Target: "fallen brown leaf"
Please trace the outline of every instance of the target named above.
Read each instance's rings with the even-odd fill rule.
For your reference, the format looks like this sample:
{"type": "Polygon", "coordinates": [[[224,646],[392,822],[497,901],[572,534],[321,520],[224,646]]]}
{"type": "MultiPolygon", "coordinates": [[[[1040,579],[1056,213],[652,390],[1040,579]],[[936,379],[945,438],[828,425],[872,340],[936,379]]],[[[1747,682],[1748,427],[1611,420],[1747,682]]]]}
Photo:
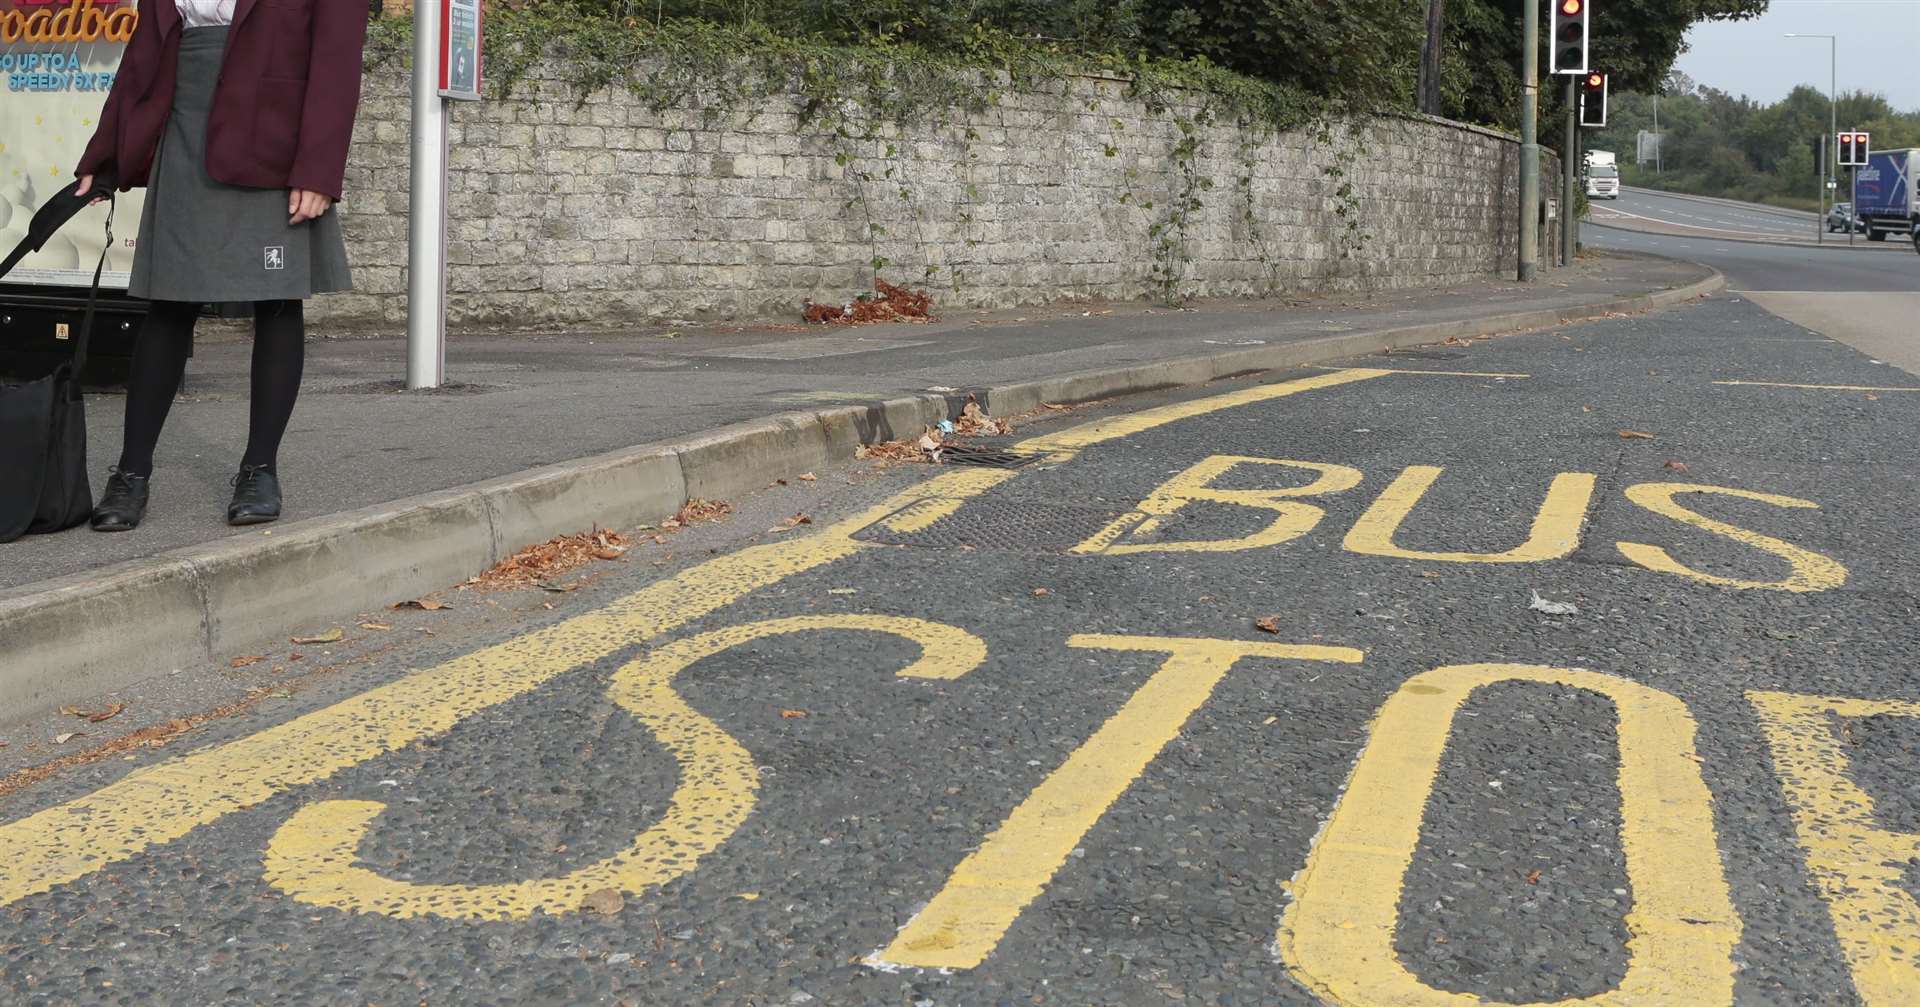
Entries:
{"type": "Polygon", "coordinates": [[[423,598],[398,603],[391,607],[397,610],[405,610],[410,609],[428,611],[438,611],[445,610],[451,607],[445,603],[434,599],[423,598]]]}
{"type": "Polygon", "coordinates": [[[618,914],[624,907],[624,898],[618,890],[611,888],[604,888],[588,894],[581,903],[581,910],[604,915],[618,914]]]}
{"type": "Polygon", "coordinates": [[[818,476],[811,472],[801,474],[797,477],[800,481],[809,482],[813,482],[817,481],[818,476]]]}
{"type": "Polygon", "coordinates": [[[261,662],[265,660],[264,655],[250,655],[233,658],[230,662],[230,667],[236,669],[248,667],[261,662]]]}
{"type": "Polygon", "coordinates": [[[97,723],[103,722],[119,715],[125,709],[125,705],[117,703],[90,714],[85,718],[90,722],[97,723]]]}
{"type": "Polygon", "coordinates": [[[1623,429],[1618,431],[1618,436],[1622,439],[1640,439],[1651,440],[1655,439],[1655,435],[1651,433],[1635,430],[1623,429]]]}
{"type": "Polygon", "coordinates": [[[344,632],[339,626],[316,635],[290,638],[290,642],[299,645],[312,645],[336,643],[344,640],[344,632]]]}
{"type": "Polygon", "coordinates": [[[1690,471],[1689,467],[1686,463],[1670,459],[1663,466],[1665,469],[1685,474],[1690,471]]]}
{"type": "Polygon", "coordinates": [[[363,622],[358,624],[360,629],[372,631],[388,631],[393,628],[391,625],[377,622],[363,622]]]}
{"type": "Polygon", "coordinates": [[[1046,597],[1052,595],[1052,590],[1042,587],[1033,589],[1032,593],[1034,597],[1046,597]]]}
{"type": "Polygon", "coordinates": [[[1534,869],[1526,875],[1526,882],[1530,885],[1537,885],[1542,873],[1541,869],[1534,869]]]}
{"type": "Polygon", "coordinates": [[[1266,633],[1278,635],[1280,631],[1278,617],[1276,616],[1269,616],[1255,622],[1256,628],[1266,633]]]}
{"type": "Polygon", "coordinates": [[[63,744],[76,737],[83,736],[83,732],[67,732],[58,735],[53,739],[56,744],[63,744]]]}
{"type": "Polygon", "coordinates": [[[796,709],[781,709],[780,716],[784,719],[800,719],[809,716],[808,711],[796,709]]]}
{"type": "Polygon", "coordinates": [[[813,520],[810,516],[803,513],[798,513],[784,520],[780,525],[770,529],[770,533],[782,533],[790,531],[798,527],[812,524],[813,520]]]}

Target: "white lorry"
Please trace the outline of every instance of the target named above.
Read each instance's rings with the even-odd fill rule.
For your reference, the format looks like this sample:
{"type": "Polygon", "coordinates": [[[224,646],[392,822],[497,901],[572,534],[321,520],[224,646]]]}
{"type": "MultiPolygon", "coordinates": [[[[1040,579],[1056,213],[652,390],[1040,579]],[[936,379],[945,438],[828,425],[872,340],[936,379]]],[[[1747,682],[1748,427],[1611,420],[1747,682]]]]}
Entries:
{"type": "Polygon", "coordinates": [[[1590,199],[1597,198],[1618,199],[1620,189],[1619,172],[1614,153],[1606,151],[1590,151],[1585,154],[1583,174],[1585,178],[1586,194],[1590,199]]]}

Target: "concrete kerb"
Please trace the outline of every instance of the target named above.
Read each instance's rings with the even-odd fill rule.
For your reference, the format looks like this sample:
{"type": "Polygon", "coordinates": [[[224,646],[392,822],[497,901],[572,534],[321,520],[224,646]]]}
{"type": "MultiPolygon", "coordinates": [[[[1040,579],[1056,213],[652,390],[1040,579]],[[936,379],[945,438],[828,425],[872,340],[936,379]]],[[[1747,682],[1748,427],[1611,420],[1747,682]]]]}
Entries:
{"type": "MultiPolygon", "coordinates": [[[[592,527],[629,527],[670,517],[690,499],[729,499],[850,457],[863,445],[918,435],[925,426],[956,416],[965,394],[909,396],[875,403],[787,413],[717,429],[674,444],[644,445],[341,514],[317,518],[0,593],[0,717],[26,719],[75,701],[126,688],[175,668],[214,661],[283,640],[287,635],[454,585],[530,544],[592,527]]],[[[1198,386],[1236,374],[1286,368],[1457,337],[1492,335],[1677,304],[1721,290],[1725,278],[1717,274],[1681,288],[1572,307],[1355,333],[1088,372],[974,390],[994,415],[1015,415],[1049,403],[1072,404],[1169,388],[1198,386]]]]}

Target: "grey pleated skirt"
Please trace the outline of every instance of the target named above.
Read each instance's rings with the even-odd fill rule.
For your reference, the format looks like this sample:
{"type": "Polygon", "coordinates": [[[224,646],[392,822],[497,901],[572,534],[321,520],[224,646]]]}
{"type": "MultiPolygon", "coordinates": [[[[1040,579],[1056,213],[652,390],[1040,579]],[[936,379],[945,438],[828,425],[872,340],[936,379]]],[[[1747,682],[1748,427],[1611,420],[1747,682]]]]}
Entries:
{"type": "Polygon", "coordinates": [[[144,299],[209,303],[304,299],[314,294],[351,289],[351,276],[337,211],[331,209],[316,220],[289,227],[288,190],[236,187],[213,180],[205,166],[207,126],[230,28],[186,29],[180,45],[176,93],[149,182],[128,292],[144,299]]]}

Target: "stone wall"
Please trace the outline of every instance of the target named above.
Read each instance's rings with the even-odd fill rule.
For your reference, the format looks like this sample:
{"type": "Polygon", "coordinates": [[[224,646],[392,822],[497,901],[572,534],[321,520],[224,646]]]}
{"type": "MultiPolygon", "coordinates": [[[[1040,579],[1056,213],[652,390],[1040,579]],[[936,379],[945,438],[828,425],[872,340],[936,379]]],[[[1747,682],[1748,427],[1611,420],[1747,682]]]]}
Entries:
{"type": "MultiPolygon", "coordinates": [[[[1125,81],[1085,76],[1033,92],[1006,92],[985,112],[900,128],[850,148],[801,121],[798,99],[777,96],[756,109],[654,109],[618,90],[579,97],[551,77],[525,81],[510,99],[454,105],[449,200],[449,318],[464,324],[616,324],[648,318],[796,317],[804,300],[839,303],[870,287],[874,275],[932,291],[941,307],[997,307],[1062,299],[1240,295],[1432,285],[1512,273],[1516,259],[1518,145],[1511,137],[1440,120],[1383,117],[1316,136],[1303,132],[1261,135],[1226,125],[1197,125],[1192,158],[1175,155],[1193,107],[1154,112],[1128,96],[1125,81]]],[[[316,301],[318,319],[389,327],[405,321],[409,106],[405,73],[369,73],[348,176],[345,215],[357,291],[316,301]]]]}

